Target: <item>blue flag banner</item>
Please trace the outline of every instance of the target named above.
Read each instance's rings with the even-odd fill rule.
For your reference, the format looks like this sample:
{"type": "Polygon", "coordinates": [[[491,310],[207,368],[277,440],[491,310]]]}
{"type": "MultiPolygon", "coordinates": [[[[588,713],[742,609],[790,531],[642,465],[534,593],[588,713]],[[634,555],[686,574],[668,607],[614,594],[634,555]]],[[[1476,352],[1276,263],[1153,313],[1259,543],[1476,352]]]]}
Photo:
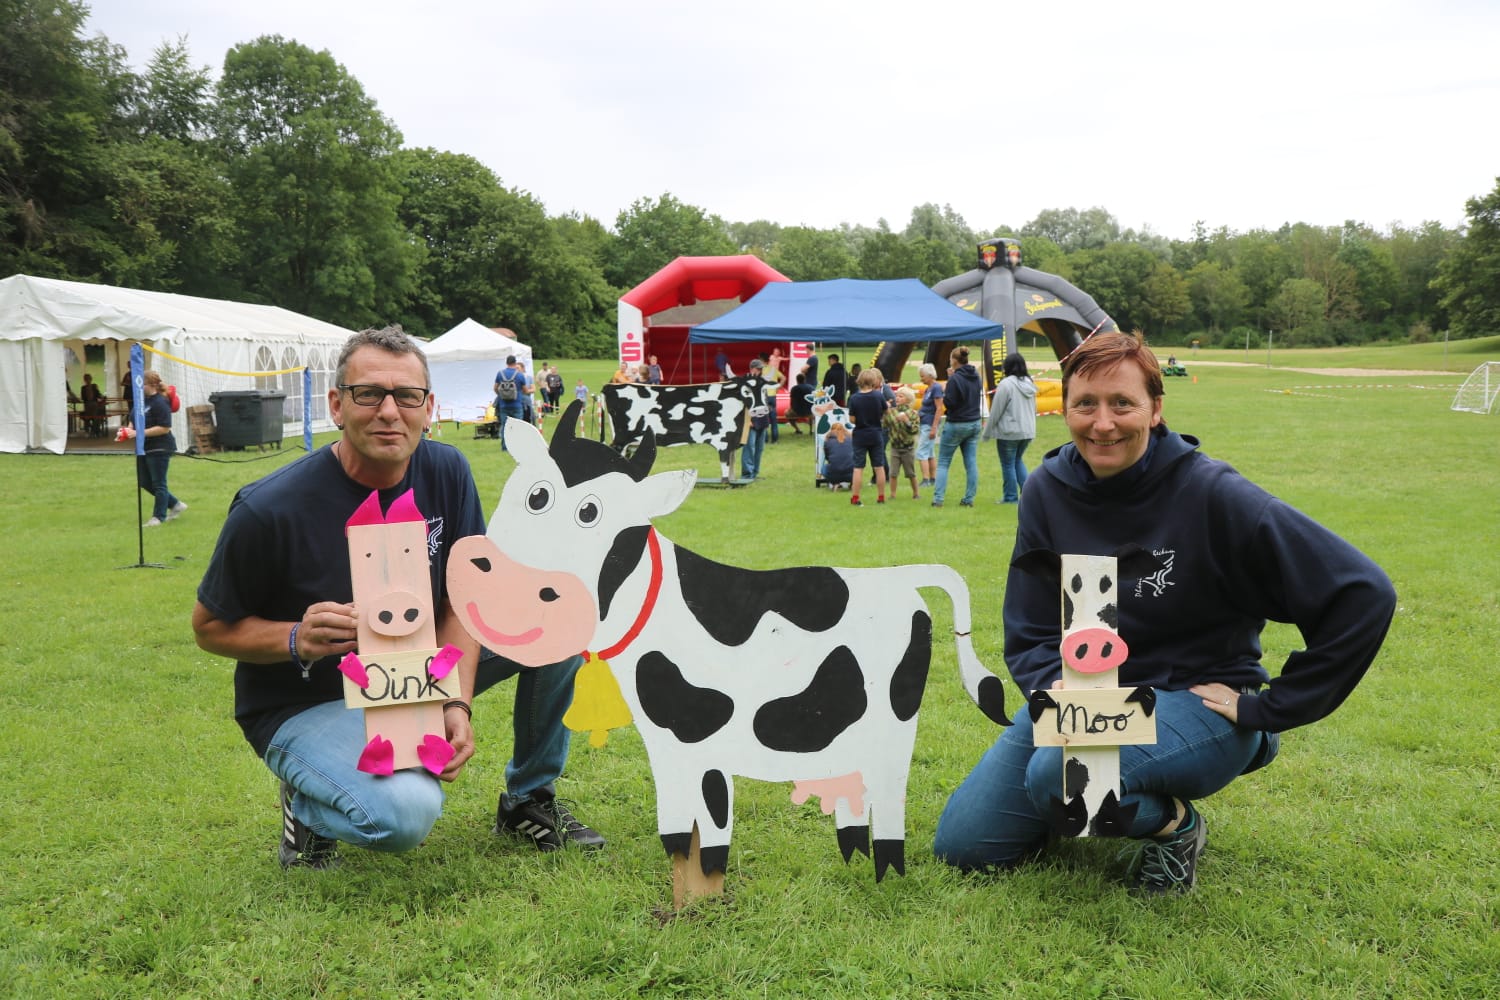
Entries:
{"type": "Polygon", "coordinates": [[[136,433],[135,440],[135,451],[138,457],[144,455],[144,378],[144,351],[139,343],[131,345],[130,358],[130,377],[132,389],[131,423],[136,433]]]}

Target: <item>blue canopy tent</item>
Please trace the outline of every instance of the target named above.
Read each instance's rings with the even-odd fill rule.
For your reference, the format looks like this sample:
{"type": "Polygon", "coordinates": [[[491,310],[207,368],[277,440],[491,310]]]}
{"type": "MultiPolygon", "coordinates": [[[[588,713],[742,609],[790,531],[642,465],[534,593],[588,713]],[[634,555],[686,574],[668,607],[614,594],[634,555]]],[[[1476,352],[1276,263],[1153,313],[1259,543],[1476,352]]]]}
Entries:
{"type": "Polygon", "coordinates": [[[959,308],[913,278],[890,280],[835,279],[826,281],[770,283],[733,311],[694,327],[689,337],[691,343],[719,343],[798,340],[849,345],[873,345],[892,341],[986,340],[1002,336],[1003,327],[959,308]]]}

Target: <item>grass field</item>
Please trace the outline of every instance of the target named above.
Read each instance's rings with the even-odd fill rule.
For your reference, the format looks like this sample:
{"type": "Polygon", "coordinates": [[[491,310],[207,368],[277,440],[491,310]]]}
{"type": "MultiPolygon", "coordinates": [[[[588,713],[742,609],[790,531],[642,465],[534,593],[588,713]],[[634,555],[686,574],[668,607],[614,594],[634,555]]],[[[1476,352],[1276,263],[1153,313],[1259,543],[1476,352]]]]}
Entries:
{"type": "MultiPolygon", "coordinates": [[[[177,459],[172,488],[192,506],[183,518],[145,534],[142,569],[133,464],[124,456],[1,455],[8,682],[0,687],[0,997],[471,997],[472,996],[1481,998],[1500,995],[1500,417],[1450,412],[1452,395],[1478,360],[1500,358],[1500,342],[1263,354],[1244,367],[1195,366],[1195,355],[1179,349],[1192,378],[1167,380],[1167,423],[1332,528],[1387,568],[1401,597],[1389,642],[1365,681],[1328,721],[1287,734],[1276,763],[1201,804],[1211,830],[1192,896],[1140,901],[1121,889],[1119,843],[1066,842],[1044,862],[1002,877],[963,877],[930,859],[933,826],[947,794],[996,736],[960,689],[951,642],[938,641],[918,734],[908,802],[907,875],[875,884],[870,861],[840,862],[832,821],[813,805],[791,806],[787,786],[741,781],[724,898],[668,920],[669,866],[657,838],[649,765],[635,731],[621,729],[598,751],[578,739],[560,791],[610,839],[603,853],[546,855],[488,832],[509,748],[508,684],[479,700],[480,754],[451,789],[446,813],[425,846],[402,857],[349,851],[340,871],[282,873],[275,861],[275,781],[247,747],[231,717],[231,664],[197,650],[187,623],[197,584],[237,487],[301,453],[223,461],[177,459]],[[1290,367],[1449,371],[1447,375],[1305,375],[1290,367]]],[[[745,490],[700,490],[657,527],[707,557],[753,567],[947,562],[964,574],[973,594],[980,657],[1002,674],[1000,598],[1016,512],[991,502],[1000,494],[993,449],[981,449],[982,485],[975,510],[920,501],[852,509],[844,496],[813,491],[809,438],[786,434],[765,452],[766,478],[745,490]]],[[[449,424],[442,437],[469,455],[486,507],[492,506],[512,464],[493,441],[476,441],[449,424]]],[[[716,478],[716,461],[706,448],[666,449],[657,468],[694,467],[716,478]]],[[[1273,669],[1300,640],[1293,629],[1270,626],[1264,642],[1273,669]]],[[[1060,417],[1042,418],[1029,463],[1066,438],[1060,417]]],[[[597,387],[606,363],[559,362],[567,385],[583,374],[597,387]]],[[[947,603],[932,594],[935,636],[947,635],[947,603]]],[[[1245,361],[1242,351],[1203,352],[1196,360],[1245,361]]]]}

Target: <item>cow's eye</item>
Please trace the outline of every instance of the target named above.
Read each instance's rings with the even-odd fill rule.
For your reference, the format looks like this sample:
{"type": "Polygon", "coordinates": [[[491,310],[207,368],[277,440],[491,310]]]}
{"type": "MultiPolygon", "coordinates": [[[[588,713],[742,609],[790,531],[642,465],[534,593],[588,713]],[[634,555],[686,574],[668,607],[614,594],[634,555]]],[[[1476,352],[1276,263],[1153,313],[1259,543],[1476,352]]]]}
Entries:
{"type": "Polygon", "coordinates": [[[581,527],[593,527],[598,523],[602,515],[601,502],[597,496],[590,494],[581,501],[575,511],[575,520],[581,527]]]}
{"type": "Polygon", "coordinates": [[[526,506],[529,512],[536,514],[544,513],[552,507],[554,500],[554,495],[550,485],[544,482],[538,482],[532,486],[526,497],[526,506]]]}

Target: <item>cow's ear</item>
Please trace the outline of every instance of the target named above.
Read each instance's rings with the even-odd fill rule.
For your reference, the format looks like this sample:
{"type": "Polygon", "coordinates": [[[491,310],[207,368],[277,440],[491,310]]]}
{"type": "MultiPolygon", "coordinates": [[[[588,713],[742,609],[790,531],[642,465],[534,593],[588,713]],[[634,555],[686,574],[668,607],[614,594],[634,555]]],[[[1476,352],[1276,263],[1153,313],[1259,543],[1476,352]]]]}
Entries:
{"type": "Polygon", "coordinates": [[[1061,584],[1061,557],[1058,553],[1044,549],[1033,549],[1016,556],[1012,561],[1012,567],[1050,582],[1055,585],[1061,584]]]}
{"type": "Polygon", "coordinates": [[[1113,554],[1117,560],[1117,579],[1137,579],[1145,577],[1161,568],[1161,563],[1153,554],[1138,545],[1128,544],[1115,550],[1113,554]]]}
{"type": "Polygon", "coordinates": [[[697,477],[697,470],[678,470],[649,476],[640,483],[639,488],[642,492],[648,520],[671,513],[690,495],[697,477]]]}
{"type": "Polygon", "coordinates": [[[546,464],[550,462],[546,444],[541,433],[534,425],[519,419],[506,420],[505,434],[506,444],[518,464],[531,463],[546,464]]]}

